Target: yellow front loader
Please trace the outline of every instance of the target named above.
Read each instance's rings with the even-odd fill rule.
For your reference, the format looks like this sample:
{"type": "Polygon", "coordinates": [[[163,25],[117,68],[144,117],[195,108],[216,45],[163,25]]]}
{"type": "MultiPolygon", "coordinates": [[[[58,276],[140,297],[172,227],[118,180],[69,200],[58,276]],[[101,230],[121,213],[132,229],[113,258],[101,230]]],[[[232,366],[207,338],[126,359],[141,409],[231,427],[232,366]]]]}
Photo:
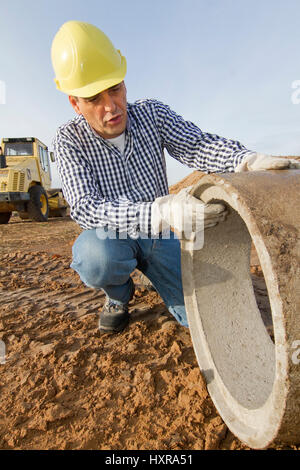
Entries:
{"type": "Polygon", "coordinates": [[[3,138],[1,143],[0,168],[0,224],[5,224],[9,222],[12,212],[16,210],[22,219],[31,219],[37,221],[44,222],[48,220],[48,217],[57,216],[65,216],[68,206],[60,189],[51,189],[50,159],[52,154],[48,152],[48,148],[38,139],[34,137],[26,137],[22,138],[3,138]]]}

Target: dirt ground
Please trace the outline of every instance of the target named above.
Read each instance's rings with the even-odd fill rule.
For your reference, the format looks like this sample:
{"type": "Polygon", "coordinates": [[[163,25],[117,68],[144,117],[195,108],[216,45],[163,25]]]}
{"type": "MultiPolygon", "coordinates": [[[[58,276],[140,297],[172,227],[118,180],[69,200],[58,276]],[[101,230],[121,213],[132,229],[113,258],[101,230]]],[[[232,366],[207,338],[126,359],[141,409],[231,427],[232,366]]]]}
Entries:
{"type": "MultiPolygon", "coordinates": [[[[22,221],[15,215],[7,225],[0,225],[0,338],[6,346],[6,362],[0,365],[0,449],[52,449],[153,450],[248,449],[228,429],[217,412],[207,392],[206,386],[198,367],[188,329],[180,326],[168,312],[158,294],[138,287],[130,304],[131,322],[123,332],[116,335],[100,334],[98,328],[98,315],[105,298],[103,292],[85,287],[75,272],[70,269],[71,247],[81,230],[69,217],[52,219],[45,223],[22,221]]],[[[267,318],[269,314],[266,289],[259,265],[254,252],[251,269],[258,303],[267,318]]],[[[279,443],[271,447],[275,449],[300,449],[295,446],[288,447],[279,443]]],[[[195,175],[184,180],[184,185],[193,184],[195,175]]]]}

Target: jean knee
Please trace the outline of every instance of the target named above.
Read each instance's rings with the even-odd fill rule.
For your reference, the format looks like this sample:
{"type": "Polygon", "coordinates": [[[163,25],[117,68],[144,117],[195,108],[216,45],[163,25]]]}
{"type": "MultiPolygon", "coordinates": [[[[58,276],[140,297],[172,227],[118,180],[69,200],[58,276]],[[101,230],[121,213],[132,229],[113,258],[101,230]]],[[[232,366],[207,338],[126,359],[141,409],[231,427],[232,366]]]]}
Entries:
{"type": "Polygon", "coordinates": [[[95,230],[86,230],[79,235],[74,244],[72,249],[73,259],[70,267],[78,273],[82,281],[89,287],[100,288],[106,285],[109,272],[109,257],[108,248],[105,243],[105,240],[99,240],[96,235],[95,230]]]}
{"type": "Polygon", "coordinates": [[[109,285],[119,285],[123,284],[127,281],[130,274],[134,269],[136,265],[136,259],[124,259],[124,247],[119,246],[118,240],[111,240],[108,238],[98,238],[95,230],[87,230],[79,235],[73,246],[73,260],[70,267],[75,270],[79,275],[81,279],[87,286],[95,288],[103,288],[109,285]]]}

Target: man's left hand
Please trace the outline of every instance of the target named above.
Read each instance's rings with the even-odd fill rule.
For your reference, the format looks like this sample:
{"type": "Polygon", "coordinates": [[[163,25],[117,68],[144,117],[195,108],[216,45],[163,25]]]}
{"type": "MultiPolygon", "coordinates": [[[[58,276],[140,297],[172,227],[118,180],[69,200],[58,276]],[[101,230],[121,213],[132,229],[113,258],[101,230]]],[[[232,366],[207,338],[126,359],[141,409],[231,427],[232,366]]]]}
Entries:
{"type": "Polygon", "coordinates": [[[269,170],[292,169],[300,169],[300,161],[293,159],[278,157],[273,156],[259,153],[254,153],[245,157],[241,163],[235,168],[235,172],[256,171],[269,170]]]}

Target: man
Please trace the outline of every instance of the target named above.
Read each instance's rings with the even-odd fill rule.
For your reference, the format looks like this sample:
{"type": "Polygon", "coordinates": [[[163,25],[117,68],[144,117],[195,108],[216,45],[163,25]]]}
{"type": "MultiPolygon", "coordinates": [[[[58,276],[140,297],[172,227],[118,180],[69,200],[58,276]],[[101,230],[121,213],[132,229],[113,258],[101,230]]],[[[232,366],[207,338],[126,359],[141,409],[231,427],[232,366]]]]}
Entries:
{"type": "Polygon", "coordinates": [[[178,216],[178,208],[185,204],[192,206],[191,214],[194,231],[204,219],[204,228],[212,226],[225,218],[225,207],[219,203],[207,205],[189,195],[186,189],[175,195],[168,195],[168,187],[163,149],[167,149],[170,155],[189,167],[207,172],[228,172],[285,168],[292,164],[289,160],[258,154],[248,150],[238,142],[203,132],[192,123],[184,120],[167,106],[156,100],[140,100],[133,104],[127,103],[124,79],[126,74],[126,60],[102,31],[90,24],[71,20],[62,26],[54,38],[52,46],[52,61],[56,76],[55,81],[58,89],[67,94],[77,116],[58,129],[54,142],[54,148],[63,191],[71,209],[70,215],[84,230],[73,245],[73,260],[71,266],[76,271],[87,286],[104,290],[107,299],[100,315],[99,327],[101,331],[114,332],[123,330],[129,321],[128,304],[134,294],[134,285],[130,275],[136,267],[147,276],[161,296],[169,310],[182,325],[187,326],[181,278],[180,253],[180,242],[171,230],[169,239],[161,235],[164,227],[170,226],[182,237],[183,228],[183,218],[178,216]]]}

